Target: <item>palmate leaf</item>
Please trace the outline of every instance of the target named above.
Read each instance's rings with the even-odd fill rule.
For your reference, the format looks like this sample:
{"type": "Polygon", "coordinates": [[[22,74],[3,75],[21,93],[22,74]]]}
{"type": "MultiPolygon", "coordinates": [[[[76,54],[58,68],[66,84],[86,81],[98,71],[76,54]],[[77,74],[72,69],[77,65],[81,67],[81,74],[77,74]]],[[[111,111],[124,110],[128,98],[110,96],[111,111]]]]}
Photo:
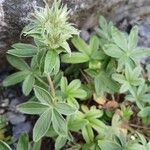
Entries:
{"type": "Polygon", "coordinates": [[[144,83],[144,80],[141,76],[140,78],[141,74],[141,67],[137,66],[137,67],[133,69],[130,65],[126,65],[125,68],[125,72],[124,76],[123,74],[118,74],[116,73],[112,75],[112,77],[113,79],[121,84],[120,92],[123,93],[131,89],[129,88],[132,86],[138,86],[144,83]]]}
{"type": "Polygon", "coordinates": [[[49,128],[51,123],[53,114],[51,113],[53,113],[52,109],[47,109],[40,117],[37,121],[35,125],[34,124],[33,133],[33,139],[36,143],[38,141],[45,135],[49,128]]]}
{"type": "Polygon", "coordinates": [[[31,101],[17,105],[17,110],[23,113],[28,114],[41,114],[45,112],[45,110],[46,110],[50,107],[47,105],[45,105],[38,102],[36,102],[32,101],[34,102],[31,101]]]}
{"type": "Polygon", "coordinates": [[[97,96],[101,96],[105,93],[103,92],[117,92],[119,89],[118,84],[111,79],[105,72],[100,72],[99,75],[96,76],[94,80],[95,89],[97,96]]]}
{"type": "Polygon", "coordinates": [[[38,50],[38,48],[37,47],[30,44],[18,43],[17,44],[13,44],[12,47],[15,49],[8,50],[7,53],[18,57],[31,57],[37,54],[38,50]]]}
{"type": "Polygon", "coordinates": [[[78,106],[78,103],[75,98],[84,99],[86,98],[87,94],[87,92],[86,91],[82,89],[81,85],[81,81],[77,79],[74,80],[68,84],[67,78],[63,77],[62,77],[60,86],[62,94],[64,98],[64,101],[65,99],[68,103],[69,104],[72,106],[74,106],[78,108],[79,104],[78,106]]]}

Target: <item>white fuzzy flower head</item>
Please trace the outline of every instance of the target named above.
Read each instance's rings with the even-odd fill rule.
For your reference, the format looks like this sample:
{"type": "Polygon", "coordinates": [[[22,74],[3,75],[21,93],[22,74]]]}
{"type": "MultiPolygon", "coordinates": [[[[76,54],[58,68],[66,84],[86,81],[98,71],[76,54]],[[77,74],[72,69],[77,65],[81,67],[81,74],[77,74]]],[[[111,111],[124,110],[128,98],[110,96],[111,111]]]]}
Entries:
{"type": "Polygon", "coordinates": [[[69,16],[70,11],[68,10],[66,5],[62,5],[60,0],[58,1],[55,0],[52,6],[50,8],[47,3],[45,7],[46,8],[41,8],[41,7],[36,10],[35,11],[33,15],[34,19],[31,20],[31,23],[22,31],[27,35],[29,35],[37,39],[43,43],[51,49],[56,49],[60,47],[62,47],[68,52],[70,52],[70,50],[67,40],[73,36],[71,35],[78,35],[79,33],[79,31],[78,30],[74,28],[72,24],[68,22],[69,16]]]}

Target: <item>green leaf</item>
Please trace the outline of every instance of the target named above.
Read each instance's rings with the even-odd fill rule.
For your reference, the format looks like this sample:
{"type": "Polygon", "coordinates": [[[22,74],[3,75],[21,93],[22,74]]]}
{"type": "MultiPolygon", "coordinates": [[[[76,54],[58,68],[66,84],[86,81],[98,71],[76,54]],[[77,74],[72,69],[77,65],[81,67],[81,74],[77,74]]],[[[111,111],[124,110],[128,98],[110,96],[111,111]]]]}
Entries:
{"type": "Polygon", "coordinates": [[[10,64],[14,67],[20,70],[24,71],[25,70],[29,70],[30,68],[26,62],[22,59],[15,56],[9,55],[7,55],[7,59],[10,64]]]}
{"type": "Polygon", "coordinates": [[[107,25],[108,27],[106,19],[102,16],[100,16],[99,23],[100,27],[106,32],[107,32],[107,25]]]}
{"type": "Polygon", "coordinates": [[[97,36],[93,35],[92,35],[90,39],[89,45],[90,47],[90,51],[91,49],[90,53],[94,52],[92,53],[94,53],[98,50],[100,45],[99,38],[97,36]]]}
{"type": "Polygon", "coordinates": [[[121,146],[116,143],[108,140],[102,140],[100,141],[99,139],[98,143],[99,147],[103,150],[122,150],[122,148],[120,147],[121,146]]]}
{"type": "Polygon", "coordinates": [[[132,29],[128,38],[128,49],[131,50],[135,49],[138,43],[138,27],[136,26],[135,25],[132,29]]]}
{"type": "Polygon", "coordinates": [[[68,86],[67,89],[68,92],[72,92],[77,90],[77,89],[81,87],[81,81],[78,79],[73,80],[68,86]]]}
{"type": "Polygon", "coordinates": [[[8,52],[6,53],[19,57],[31,57],[37,54],[38,50],[37,47],[34,46],[30,44],[28,44],[18,43],[11,46],[15,49],[8,50],[8,52]]]}
{"type": "Polygon", "coordinates": [[[149,116],[150,112],[150,106],[146,106],[148,107],[145,107],[140,111],[138,115],[141,117],[144,117],[142,118],[149,116]]]}
{"type": "Polygon", "coordinates": [[[68,87],[68,82],[66,77],[62,77],[61,80],[61,86],[60,84],[61,88],[61,91],[65,93],[66,91],[67,85],[68,87]]]}
{"type": "Polygon", "coordinates": [[[33,144],[33,148],[30,150],[41,150],[41,140],[37,141],[39,142],[34,142],[33,144]]]}
{"type": "Polygon", "coordinates": [[[85,114],[87,119],[94,118],[99,118],[103,116],[103,111],[99,109],[90,109],[90,111],[85,114]]]}
{"type": "Polygon", "coordinates": [[[144,57],[150,56],[150,49],[148,48],[136,48],[131,54],[131,56],[130,56],[133,60],[136,59],[144,57]]]}
{"type": "Polygon", "coordinates": [[[61,48],[62,47],[70,54],[71,54],[71,50],[69,44],[66,42],[65,42],[61,44],[61,48]]]}
{"type": "Polygon", "coordinates": [[[69,96],[72,97],[81,99],[85,99],[87,95],[87,92],[84,90],[80,88],[80,89],[75,90],[77,91],[69,92],[69,96]]]}
{"type": "Polygon", "coordinates": [[[107,55],[115,58],[119,58],[125,55],[125,54],[117,45],[113,44],[105,44],[103,49],[104,49],[105,54],[107,54],[107,55]]]}
{"type": "Polygon", "coordinates": [[[30,91],[31,92],[35,82],[35,79],[33,75],[28,75],[25,79],[22,86],[22,90],[25,96],[26,94],[26,96],[29,95],[30,91]]]}
{"type": "Polygon", "coordinates": [[[50,109],[49,109],[45,111],[40,117],[37,121],[33,129],[33,139],[36,143],[37,142],[45,135],[49,128],[52,120],[52,112],[54,112],[50,109]]]}
{"type": "Polygon", "coordinates": [[[107,129],[107,126],[101,121],[97,119],[93,118],[89,118],[88,120],[90,123],[93,129],[94,128],[98,133],[101,133],[106,130],[104,129],[107,129]]]}
{"type": "Polygon", "coordinates": [[[49,50],[46,55],[45,59],[44,72],[47,74],[51,74],[56,65],[57,58],[58,56],[57,57],[58,54],[53,50],[49,50]]]}
{"type": "Polygon", "coordinates": [[[9,86],[14,85],[24,80],[25,78],[28,74],[28,72],[22,71],[14,73],[9,76],[3,81],[3,85],[5,86],[9,86]]]}
{"type": "Polygon", "coordinates": [[[57,112],[57,110],[53,109],[53,111],[52,124],[54,129],[59,135],[66,136],[67,134],[67,125],[65,120],[62,115],[57,112]]]}
{"type": "Polygon", "coordinates": [[[69,115],[76,113],[77,109],[65,103],[57,103],[55,109],[56,107],[56,109],[60,114],[69,115]]]}
{"type": "Polygon", "coordinates": [[[86,143],[90,143],[93,142],[94,138],[94,134],[92,128],[88,125],[82,128],[82,135],[86,142],[86,143]]]}
{"type": "Polygon", "coordinates": [[[112,78],[116,81],[122,84],[126,81],[125,77],[123,75],[115,73],[115,74],[112,75],[112,78]]]}
{"type": "Polygon", "coordinates": [[[19,137],[19,140],[17,146],[17,150],[28,150],[29,146],[29,139],[28,134],[25,133],[23,134],[19,137]]]}
{"type": "Polygon", "coordinates": [[[44,89],[40,87],[36,86],[34,88],[35,95],[41,103],[51,105],[53,104],[52,96],[49,94],[51,93],[49,93],[44,89]]]}
{"type": "Polygon", "coordinates": [[[55,142],[55,150],[60,150],[65,144],[67,140],[66,138],[62,136],[58,136],[55,142]]]}
{"type": "Polygon", "coordinates": [[[0,140],[0,150],[12,150],[7,143],[4,142],[0,140]]]}
{"type": "Polygon", "coordinates": [[[77,49],[82,53],[87,54],[85,55],[90,55],[91,54],[91,50],[89,46],[87,45],[83,39],[78,36],[75,36],[72,40],[72,42],[77,49]]]}
{"type": "Polygon", "coordinates": [[[120,93],[124,93],[129,90],[130,86],[128,82],[125,81],[122,85],[120,89],[120,93]]]}
{"type": "Polygon", "coordinates": [[[34,102],[31,101],[17,105],[17,110],[23,113],[28,114],[41,114],[46,111],[49,107],[49,106],[42,104],[38,102],[34,102]]]}
{"type": "Polygon", "coordinates": [[[78,52],[75,52],[71,53],[71,55],[67,54],[66,54],[61,57],[62,59],[61,58],[62,62],[66,63],[70,63],[74,64],[88,62],[89,61],[89,57],[86,55],[82,53],[78,52]]]}
{"type": "Polygon", "coordinates": [[[124,33],[120,31],[115,27],[112,27],[111,30],[112,37],[116,45],[122,49],[122,50],[126,51],[128,48],[127,39],[125,33],[124,33]]]}
{"type": "Polygon", "coordinates": [[[69,130],[77,132],[88,124],[88,121],[85,119],[76,119],[72,118],[71,119],[72,115],[69,120],[68,126],[69,128],[69,130]]]}
{"type": "Polygon", "coordinates": [[[117,83],[113,81],[105,72],[101,72],[100,74],[96,76],[94,80],[95,88],[97,96],[101,96],[105,93],[103,92],[118,92],[119,88],[118,90],[118,84],[115,84],[117,83]]]}

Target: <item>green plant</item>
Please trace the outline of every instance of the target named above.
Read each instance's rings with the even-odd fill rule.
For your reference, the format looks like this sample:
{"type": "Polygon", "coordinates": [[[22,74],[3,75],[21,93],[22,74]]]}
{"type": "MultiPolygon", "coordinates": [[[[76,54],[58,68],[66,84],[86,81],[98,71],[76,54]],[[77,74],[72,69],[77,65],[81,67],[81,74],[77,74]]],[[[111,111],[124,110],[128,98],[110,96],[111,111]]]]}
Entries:
{"type": "MultiPolygon", "coordinates": [[[[11,65],[20,71],[7,77],[3,82],[4,86],[14,85],[23,81],[22,88],[24,95],[29,95],[33,96],[30,100],[17,106],[18,111],[32,115],[39,115],[33,129],[33,141],[36,143],[42,140],[43,137],[49,137],[55,139],[55,149],[58,150],[66,145],[72,149],[85,149],[107,150],[133,150],[137,147],[146,149],[149,145],[143,136],[139,134],[140,140],[132,141],[127,134],[127,128],[121,128],[122,123],[127,122],[127,126],[129,127],[128,123],[133,113],[131,107],[120,106],[120,101],[115,100],[115,94],[124,96],[123,100],[127,100],[137,104],[139,110],[139,115],[145,123],[149,124],[149,103],[148,99],[149,95],[147,80],[143,77],[143,72],[138,61],[138,57],[150,55],[149,49],[143,48],[137,48],[138,36],[138,28],[134,26],[129,35],[118,30],[111,22],[109,23],[101,16],[99,27],[96,30],[97,35],[92,35],[88,44],[78,36],[79,32],[68,21],[68,16],[69,12],[66,6],[61,5],[61,2],[55,0],[50,8],[47,3],[45,8],[38,8],[34,13],[30,24],[23,29],[22,34],[33,38],[35,44],[25,44],[21,43],[13,44],[11,50],[8,50],[7,58],[11,65]],[[61,62],[72,64],[73,68],[79,63],[79,79],[75,78],[72,70],[69,67],[72,77],[65,77],[67,71],[60,67],[61,62]],[[105,102],[113,102],[117,103],[117,112],[120,114],[114,114],[113,118],[110,116],[106,121],[106,113],[110,110],[105,110],[105,102]],[[73,45],[77,48],[78,52],[71,52],[68,42],[70,38],[73,45]],[[101,99],[98,106],[92,99],[101,99]],[[75,134],[82,138],[78,144],[78,138],[75,134]],[[29,57],[27,61],[24,60],[29,57]]],[[[17,149],[29,150],[29,143],[28,136],[25,134],[20,137],[17,149]]],[[[1,145],[8,147],[3,141],[1,145]]]]}

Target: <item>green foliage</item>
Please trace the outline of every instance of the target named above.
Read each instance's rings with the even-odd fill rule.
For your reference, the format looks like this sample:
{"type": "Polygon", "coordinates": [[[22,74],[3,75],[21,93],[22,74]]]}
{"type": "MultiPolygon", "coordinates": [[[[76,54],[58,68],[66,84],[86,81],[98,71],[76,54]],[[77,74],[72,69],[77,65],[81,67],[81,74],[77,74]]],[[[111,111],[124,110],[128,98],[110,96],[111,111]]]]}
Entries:
{"type": "Polygon", "coordinates": [[[72,82],[68,84],[67,78],[63,77],[62,77],[60,85],[62,96],[62,101],[67,101],[68,103],[69,104],[76,107],[79,107],[79,105],[76,99],[77,99],[77,98],[82,100],[82,99],[86,98],[87,94],[85,90],[82,89],[81,85],[81,81],[77,79],[72,81],[72,82]]]}
{"type": "MultiPolygon", "coordinates": [[[[23,134],[19,139],[17,146],[17,150],[39,150],[41,143],[43,137],[49,137],[54,139],[55,143],[55,150],[61,150],[66,144],[70,149],[95,150],[132,150],[139,149],[148,150],[150,145],[142,134],[136,133],[136,136],[131,133],[127,134],[131,117],[133,113],[132,106],[139,110],[138,117],[142,118],[143,125],[150,125],[150,120],[149,83],[148,79],[144,78],[144,71],[140,65],[139,58],[145,56],[149,56],[150,52],[148,48],[141,48],[137,47],[138,41],[138,26],[133,27],[129,35],[117,29],[110,21],[108,24],[104,17],[100,17],[99,25],[96,29],[96,34],[92,35],[87,43],[79,37],[78,30],[73,27],[71,23],[68,23],[69,13],[66,6],[63,6],[60,1],[55,0],[50,8],[47,3],[44,8],[37,8],[34,13],[30,24],[25,27],[22,34],[33,38],[35,44],[25,44],[21,43],[13,44],[11,50],[8,50],[7,61],[18,71],[7,77],[3,82],[4,86],[10,86],[22,82],[22,91],[25,96],[31,95],[34,97],[28,101],[17,106],[17,110],[23,113],[31,115],[38,115],[37,120],[33,128],[33,142],[29,142],[29,138],[27,134],[23,134]],[[67,42],[71,38],[72,43],[78,51],[72,52],[67,42]],[[72,67],[65,66],[62,70],[60,62],[72,64],[72,67]],[[120,104],[124,99],[132,103],[124,107],[124,103],[120,104]],[[82,139],[78,143],[78,137],[82,139]],[[119,98],[123,95],[121,101],[119,98]],[[110,107],[113,110],[106,109],[110,107]],[[69,74],[68,78],[64,77],[69,74]],[[108,112],[112,112],[110,116],[108,112]],[[27,56],[31,59],[26,59],[27,56]]],[[[0,141],[1,150],[10,150],[6,143],[0,141]]]]}
{"type": "Polygon", "coordinates": [[[76,131],[81,130],[82,134],[83,137],[86,142],[86,143],[90,143],[93,142],[94,138],[94,133],[93,129],[99,133],[103,133],[103,131],[107,128],[105,124],[100,120],[98,119],[101,118],[103,115],[103,111],[98,109],[97,110],[95,106],[92,106],[89,110],[88,107],[83,105],[81,108],[83,112],[79,112],[73,116],[72,115],[69,119],[69,129],[73,130],[71,131],[76,131]]]}
{"type": "Polygon", "coordinates": [[[55,131],[59,134],[63,136],[65,136],[68,134],[67,131],[67,124],[62,114],[66,115],[70,115],[76,112],[76,108],[73,107],[65,103],[55,102],[54,103],[54,98],[45,90],[44,89],[37,86],[34,89],[35,95],[39,101],[40,102],[28,102],[18,105],[18,110],[24,113],[31,114],[40,114],[40,118],[37,121],[34,127],[33,132],[33,140],[37,142],[39,140],[44,136],[50,127],[51,123],[55,131]]]}

